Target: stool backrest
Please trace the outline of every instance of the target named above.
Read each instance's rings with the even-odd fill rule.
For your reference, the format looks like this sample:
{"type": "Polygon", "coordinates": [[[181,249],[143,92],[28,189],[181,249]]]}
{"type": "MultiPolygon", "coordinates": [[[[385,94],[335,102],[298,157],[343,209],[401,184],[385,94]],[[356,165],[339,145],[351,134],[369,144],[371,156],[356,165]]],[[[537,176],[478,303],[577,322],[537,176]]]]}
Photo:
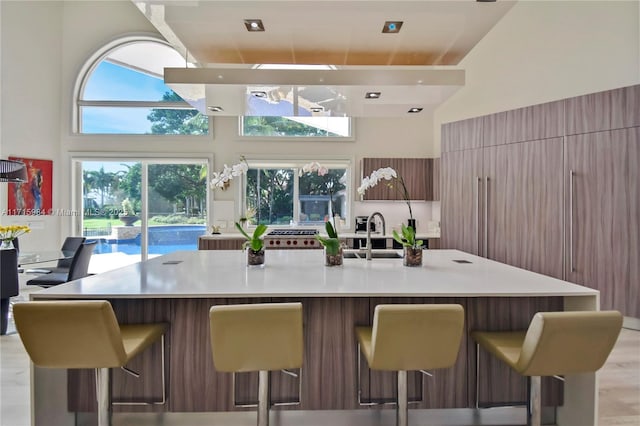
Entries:
{"type": "Polygon", "coordinates": [[[463,332],[464,316],[464,311],[461,305],[453,304],[404,304],[402,305],[379,305],[375,307],[372,334],[372,353],[370,364],[371,369],[388,370],[412,370],[446,368],[454,364],[458,353],[463,332]]]}
{"type": "Polygon", "coordinates": [[[36,301],[34,302],[23,302],[14,304],[13,310],[16,327],[25,348],[34,364],[41,367],[60,368],[100,368],[117,367],[124,364],[126,356],[119,325],[109,301],[36,301]]]}
{"type": "Polygon", "coordinates": [[[214,365],[217,371],[238,372],[268,370],[276,370],[301,367],[303,358],[303,340],[302,307],[301,303],[277,303],[271,304],[222,305],[210,307],[210,334],[214,365]]]}
{"type": "Polygon", "coordinates": [[[90,260],[94,249],[97,244],[97,241],[83,243],[79,246],[71,262],[69,269],[67,281],[70,281],[82,278],[87,276],[90,260]]]}
{"type": "Polygon", "coordinates": [[[594,372],[602,367],[614,346],[622,326],[623,318],[619,311],[586,311],[570,312],[540,312],[535,314],[528,329],[516,367],[521,374],[529,376],[542,376],[561,375],[594,372]]]}
{"type": "MultiPolygon", "coordinates": [[[[85,237],[66,237],[61,248],[62,251],[72,251],[75,253],[81,246],[85,241],[85,237]]],[[[58,260],[57,265],[58,268],[68,268],[71,266],[72,258],[67,258],[58,260]]]]}

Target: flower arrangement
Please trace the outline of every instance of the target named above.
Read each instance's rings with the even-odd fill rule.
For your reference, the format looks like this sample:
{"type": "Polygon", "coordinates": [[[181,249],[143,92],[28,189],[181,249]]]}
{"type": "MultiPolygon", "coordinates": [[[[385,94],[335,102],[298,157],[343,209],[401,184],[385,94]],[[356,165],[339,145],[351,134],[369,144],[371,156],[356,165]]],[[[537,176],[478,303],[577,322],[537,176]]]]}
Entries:
{"type": "Polygon", "coordinates": [[[244,248],[248,248],[254,252],[260,252],[264,247],[264,241],[262,235],[267,231],[267,226],[263,224],[259,224],[254,230],[253,234],[250,236],[242,227],[240,223],[236,222],[235,225],[241,234],[245,237],[247,241],[243,245],[244,248]]]}
{"type": "Polygon", "coordinates": [[[220,189],[225,190],[229,185],[229,181],[236,177],[240,176],[248,171],[249,166],[244,156],[241,156],[241,162],[230,167],[226,164],[225,164],[222,172],[218,173],[214,172],[212,176],[211,182],[210,182],[212,189],[220,189]]]}
{"type": "Polygon", "coordinates": [[[251,223],[254,217],[256,216],[257,212],[255,208],[252,207],[248,207],[250,208],[247,208],[243,216],[241,216],[239,220],[241,225],[244,225],[248,223],[251,223]]]}
{"type": "Polygon", "coordinates": [[[415,249],[421,248],[423,245],[423,240],[415,240],[415,230],[410,226],[405,226],[403,223],[401,226],[401,235],[395,230],[393,230],[393,239],[399,243],[404,247],[407,247],[415,249]]]}
{"type": "Polygon", "coordinates": [[[339,254],[340,247],[340,243],[337,232],[332,225],[330,221],[325,222],[325,228],[327,233],[327,237],[323,237],[319,235],[316,235],[316,240],[326,249],[326,254],[334,256],[339,254]]]}
{"type": "Polygon", "coordinates": [[[363,178],[361,185],[357,190],[360,195],[364,194],[366,190],[375,186],[383,180],[390,181],[385,184],[390,188],[392,188],[399,192],[408,207],[410,219],[413,219],[412,211],[409,194],[402,176],[399,176],[395,170],[389,166],[385,168],[381,168],[372,172],[370,176],[363,178]]]}
{"type": "Polygon", "coordinates": [[[16,238],[21,235],[31,232],[29,226],[23,225],[10,225],[8,226],[0,226],[0,240],[7,243],[12,242],[16,238]]]}

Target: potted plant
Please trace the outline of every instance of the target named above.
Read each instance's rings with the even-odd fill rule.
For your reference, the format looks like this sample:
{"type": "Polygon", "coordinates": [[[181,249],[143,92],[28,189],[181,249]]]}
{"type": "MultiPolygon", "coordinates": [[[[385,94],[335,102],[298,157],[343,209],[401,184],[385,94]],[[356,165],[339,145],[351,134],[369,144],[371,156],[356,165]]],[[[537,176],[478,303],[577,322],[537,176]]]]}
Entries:
{"type": "Polygon", "coordinates": [[[240,223],[236,222],[235,225],[238,230],[247,240],[243,245],[243,248],[247,248],[247,262],[248,266],[264,265],[264,240],[260,237],[267,231],[267,226],[263,224],[257,225],[251,237],[246,231],[245,231],[240,223]]]}
{"type": "Polygon", "coordinates": [[[119,219],[127,226],[132,226],[135,222],[139,220],[139,218],[136,214],[133,204],[129,198],[125,198],[121,203],[122,207],[122,213],[119,214],[119,219]]]}
{"type": "Polygon", "coordinates": [[[393,236],[394,240],[401,244],[404,249],[403,265],[408,266],[422,266],[422,252],[423,240],[415,240],[415,231],[413,227],[402,224],[401,227],[402,236],[395,230],[393,230],[393,236]]]}
{"type": "Polygon", "coordinates": [[[325,223],[325,227],[327,234],[327,238],[316,234],[316,238],[324,248],[325,260],[325,266],[339,266],[343,264],[343,251],[337,233],[329,220],[325,223]]]}

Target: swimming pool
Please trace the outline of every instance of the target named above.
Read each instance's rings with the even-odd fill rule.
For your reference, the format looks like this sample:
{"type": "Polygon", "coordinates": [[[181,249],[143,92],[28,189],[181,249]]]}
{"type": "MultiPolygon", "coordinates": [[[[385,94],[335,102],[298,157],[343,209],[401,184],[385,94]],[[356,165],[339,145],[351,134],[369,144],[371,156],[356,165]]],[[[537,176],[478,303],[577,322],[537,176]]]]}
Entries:
{"type": "MultiPolygon", "coordinates": [[[[165,254],[182,250],[197,250],[198,241],[198,237],[205,234],[206,230],[206,225],[168,225],[164,226],[155,226],[149,227],[149,243],[148,254],[165,254]]],[[[131,239],[87,238],[87,241],[97,241],[98,243],[94,251],[95,254],[113,253],[119,252],[127,254],[141,254],[141,236],[139,233],[135,238],[131,239]]]]}

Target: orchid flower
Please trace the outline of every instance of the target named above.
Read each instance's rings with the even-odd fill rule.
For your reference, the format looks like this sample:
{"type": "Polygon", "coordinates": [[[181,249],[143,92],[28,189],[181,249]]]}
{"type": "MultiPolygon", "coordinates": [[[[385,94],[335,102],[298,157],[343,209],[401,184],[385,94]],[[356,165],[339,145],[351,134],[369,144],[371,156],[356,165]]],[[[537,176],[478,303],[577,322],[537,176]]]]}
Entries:
{"type": "Polygon", "coordinates": [[[402,177],[398,175],[394,169],[390,167],[380,168],[372,172],[370,176],[365,176],[357,190],[358,194],[363,195],[367,189],[371,188],[377,185],[380,181],[385,180],[390,181],[394,180],[397,181],[398,185],[393,185],[392,181],[386,184],[391,188],[395,188],[399,192],[409,208],[409,214],[411,219],[413,219],[412,210],[410,202],[410,197],[404,181],[402,177]]]}

